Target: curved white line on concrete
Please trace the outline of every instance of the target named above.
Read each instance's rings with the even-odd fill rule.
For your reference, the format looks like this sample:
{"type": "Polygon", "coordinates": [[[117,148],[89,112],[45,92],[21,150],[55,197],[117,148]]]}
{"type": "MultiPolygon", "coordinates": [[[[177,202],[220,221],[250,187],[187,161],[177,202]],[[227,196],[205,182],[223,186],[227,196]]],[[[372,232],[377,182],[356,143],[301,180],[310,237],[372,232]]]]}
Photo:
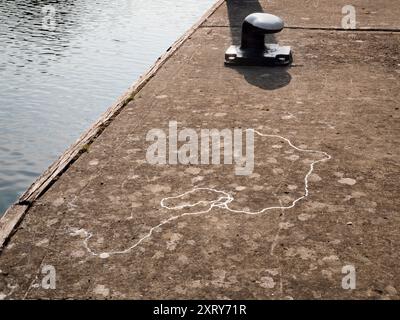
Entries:
{"type": "Polygon", "coordinates": [[[258,135],[264,137],[278,138],[284,140],[294,149],[300,152],[323,154],[325,158],[315,161],[310,164],[310,168],[304,179],[304,195],[293,201],[291,205],[287,206],[276,206],[264,208],[261,210],[253,212],[232,209],[228,206],[234,199],[232,195],[224,191],[210,188],[195,188],[177,196],[163,198],[160,203],[161,207],[170,210],[181,210],[185,208],[191,208],[201,204],[205,204],[210,206],[207,210],[191,213],[187,212],[179,215],[173,216],[161,222],[157,225],[151,228],[147,234],[127,249],[120,251],[114,251],[99,253],[94,252],[88,245],[88,241],[92,238],[93,234],[83,229],[73,231],[71,235],[81,235],[85,236],[84,243],[85,248],[91,255],[100,257],[101,258],[108,258],[112,255],[124,254],[129,252],[140,245],[145,240],[151,237],[155,230],[171,222],[183,217],[188,216],[200,215],[210,212],[214,207],[221,208],[233,213],[240,213],[250,215],[257,215],[262,214],[270,210],[286,210],[295,207],[298,202],[308,197],[309,195],[309,177],[313,172],[316,164],[332,159],[331,155],[325,152],[316,150],[304,149],[297,147],[288,139],[279,135],[275,135],[263,134],[256,130],[252,129],[247,129],[246,131],[251,130],[258,135]],[[192,204],[185,204],[174,207],[170,207],[164,204],[166,200],[181,198],[189,194],[197,192],[198,191],[209,191],[222,195],[216,200],[210,201],[202,200],[192,204]]]}

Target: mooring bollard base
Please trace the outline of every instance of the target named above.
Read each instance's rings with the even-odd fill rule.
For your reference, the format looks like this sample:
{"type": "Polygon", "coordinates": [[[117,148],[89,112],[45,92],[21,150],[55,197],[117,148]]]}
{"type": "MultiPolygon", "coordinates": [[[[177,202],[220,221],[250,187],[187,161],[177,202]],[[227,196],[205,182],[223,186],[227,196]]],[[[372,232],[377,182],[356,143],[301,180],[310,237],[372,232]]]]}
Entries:
{"type": "Polygon", "coordinates": [[[235,65],[258,66],[277,66],[288,65],[293,62],[293,58],[291,48],[290,46],[280,46],[277,44],[265,44],[265,50],[261,51],[248,49],[244,50],[239,46],[232,45],[228,49],[225,54],[225,65],[235,65]]]}
{"type": "Polygon", "coordinates": [[[259,13],[252,13],[246,17],[242,25],[241,42],[241,46],[230,46],[225,54],[225,65],[269,66],[280,66],[289,65],[293,60],[291,49],[289,46],[279,46],[279,44],[271,44],[265,43],[265,35],[279,33],[284,27],[284,22],[280,17],[270,14],[257,12],[259,13]]]}

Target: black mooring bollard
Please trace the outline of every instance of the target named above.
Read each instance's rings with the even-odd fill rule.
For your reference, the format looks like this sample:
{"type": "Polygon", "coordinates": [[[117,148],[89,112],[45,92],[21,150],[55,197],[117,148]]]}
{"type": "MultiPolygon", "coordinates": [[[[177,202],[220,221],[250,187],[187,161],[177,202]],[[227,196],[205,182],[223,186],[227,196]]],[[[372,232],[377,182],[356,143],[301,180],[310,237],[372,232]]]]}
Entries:
{"type": "Polygon", "coordinates": [[[234,46],[229,47],[225,54],[225,65],[254,65],[258,66],[269,65],[287,65],[291,63],[293,59],[292,57],[291,48],[287,46],[280,46],[277,44],[265,44],[265,34],[272,34],[280,32],[284,27],[284,23],[282,19],[273,15],[265,13],[253,13],[246,17],[242,26],[242,37],[240,46],[234,46]]]}

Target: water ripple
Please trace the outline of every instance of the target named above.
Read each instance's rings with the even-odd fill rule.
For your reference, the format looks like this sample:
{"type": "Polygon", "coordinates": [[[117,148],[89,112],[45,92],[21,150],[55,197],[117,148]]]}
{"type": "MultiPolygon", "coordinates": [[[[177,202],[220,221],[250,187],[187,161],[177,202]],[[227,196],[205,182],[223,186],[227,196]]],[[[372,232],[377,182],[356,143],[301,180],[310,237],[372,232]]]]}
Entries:
{"type": "Polygon", "coordinates": [[[0,215],[32,182],[42,172],[108,107],[129,87],[131,83],[150,67],[159,56],[213,4],[216,0],[125,0],[111,1],[89,0],[0,0],[0,215]],[[52,5],[56,9],[54,30],[47,30],[42,24],[44,16],[42,10],[45,5],[52,5]]]}

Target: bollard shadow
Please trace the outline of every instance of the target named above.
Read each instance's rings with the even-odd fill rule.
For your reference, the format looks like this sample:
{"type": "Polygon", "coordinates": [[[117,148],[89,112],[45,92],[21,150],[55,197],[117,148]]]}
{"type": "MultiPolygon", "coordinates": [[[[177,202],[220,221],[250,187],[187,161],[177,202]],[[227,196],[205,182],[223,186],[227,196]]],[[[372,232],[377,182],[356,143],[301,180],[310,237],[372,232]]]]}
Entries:
{"type": "Polygon", "coordinates": [[[274,90],[282,88],[289,84],[292,78],[289,72],[287,71],[291,68],[288,66],[271,67],[267,66],[260,67],[258,66],[233,66],[229,68],[235,69],[239,74],[243,75],[244,79],[250,84],[264,90],[274,90]]]}
{"type": "MultiPolygon", "coordinates": [[[[248,83],[261,89],[266,90],[275,90],[284,87],[289,84],[292,78],[289,72],[290,66],[226,66],[240,73],[248,83]]],[[[246,16],[252,13],[259,12],[264,12],[264,11],[258,0],[251,1],[231,0],[226,1],[227,6],[229,23],[231,35],[234,44],[240,44],[241,38],[241,29],[242,23],[246,16]]],[[[276,37],[272,34],[265,36],[265,41],[269,43],[277,43],[276,37]]]]}

